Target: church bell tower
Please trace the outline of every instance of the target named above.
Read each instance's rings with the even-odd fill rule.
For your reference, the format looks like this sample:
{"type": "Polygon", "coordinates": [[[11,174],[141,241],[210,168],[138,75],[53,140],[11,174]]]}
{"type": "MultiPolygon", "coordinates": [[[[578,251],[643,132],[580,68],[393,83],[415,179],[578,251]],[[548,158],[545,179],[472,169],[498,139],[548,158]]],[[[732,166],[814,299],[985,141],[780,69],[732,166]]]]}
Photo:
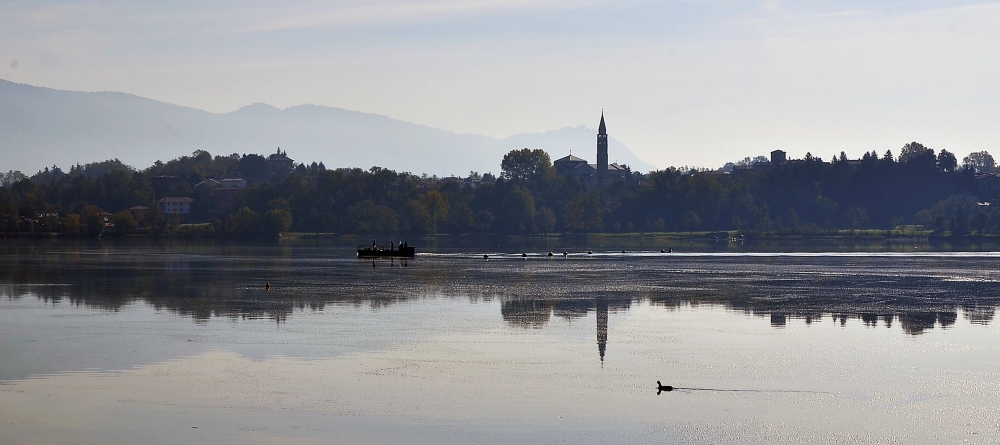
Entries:
{"type": "Polygon", "coordinates": [[[608,173],[608,137],[602,109],[602,113],[597,138],[597,167],[596,180],[597,186],[601,186],[605,185],[608,173]]]}

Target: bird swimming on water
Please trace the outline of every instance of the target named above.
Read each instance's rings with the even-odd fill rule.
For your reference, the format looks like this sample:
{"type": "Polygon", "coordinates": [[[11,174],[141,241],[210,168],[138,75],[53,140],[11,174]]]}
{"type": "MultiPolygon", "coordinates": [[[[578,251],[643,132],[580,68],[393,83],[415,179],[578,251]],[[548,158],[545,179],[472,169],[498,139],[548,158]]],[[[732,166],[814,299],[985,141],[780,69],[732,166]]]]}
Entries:
{"type": "Polygon", "coordinates": [[[265,283],[265,290],[269,290],[271,286],[269,282],[265,283]]]}
{"type": "Polygon", "coordinates": [[[666,386],[662,385],[660,381],[657,381],[658,386],[658,390],[657,395],[659,395],[661,391],[666,391],[668,392],[673,390],[673,387],[668,385],[666,386]]]}

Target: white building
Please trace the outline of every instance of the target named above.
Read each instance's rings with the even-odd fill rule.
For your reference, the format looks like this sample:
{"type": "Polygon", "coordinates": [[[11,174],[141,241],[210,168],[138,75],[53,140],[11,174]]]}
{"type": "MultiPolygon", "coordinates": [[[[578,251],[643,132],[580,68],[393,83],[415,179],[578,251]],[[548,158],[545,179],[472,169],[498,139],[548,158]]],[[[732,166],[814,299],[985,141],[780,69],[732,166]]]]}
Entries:
{"type": "Polygon", "coordinates": [[[226,178],[218,180],[219,187],[226,188],[246,189],[247,183],[246,179],[240,178],[226,178]]]}
{"type": "Polygon", "coordinates": [[[166,215],[171,215],[175,213],[182,215],[190,214],[191,206],[193,199],[185,197],[164,197],[157,201],[157,204],[161,211],[166,215]]]}

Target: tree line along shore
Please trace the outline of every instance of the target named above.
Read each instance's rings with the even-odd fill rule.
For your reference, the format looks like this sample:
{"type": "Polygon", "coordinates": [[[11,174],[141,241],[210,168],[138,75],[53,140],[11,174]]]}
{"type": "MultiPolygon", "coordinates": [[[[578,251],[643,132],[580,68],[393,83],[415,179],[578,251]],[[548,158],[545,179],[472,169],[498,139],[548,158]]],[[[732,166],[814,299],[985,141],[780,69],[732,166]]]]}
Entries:
{"type": "Polygon", "coordinates": [[[3,175],[0,190],[0,232],[7,236],[170,236],[241,237],[274,236],[287,232],[349,234],[471,234],[524,235],[548,233],[627,234],[664,232],[755,237],[864,236],[960,237],[1000,235],[1000,209],[995,205],[1000,189],[993,159],[987,152],[971,153],[960,165],[955,155],[913,142],[904,145],[896,158],[891,151],[866,153],[861,159],[849,159],[842,153],[828,161],[807,154],[803,159],[748,158],[716,170],[671,168],[647,173],[632,172],[599,187],[558,173],[545,150],[513,150],[501,160],[499,175],[471,173],[466,177],[430,177],[376,167],[327,169],[322,163],[295,163],[285,153],[214,156],[203,150],[139,170],[114,160],[72,166],[68,172],[54,166],[29,177],[13,170],[3,175]]]}

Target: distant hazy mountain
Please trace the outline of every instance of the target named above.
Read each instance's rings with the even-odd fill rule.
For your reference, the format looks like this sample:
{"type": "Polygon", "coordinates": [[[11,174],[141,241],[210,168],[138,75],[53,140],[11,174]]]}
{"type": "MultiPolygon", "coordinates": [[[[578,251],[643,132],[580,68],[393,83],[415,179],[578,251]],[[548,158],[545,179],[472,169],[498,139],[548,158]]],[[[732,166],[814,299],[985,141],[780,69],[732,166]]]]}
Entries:
{"type": "MultiPolygon", "coordinates": [[[[115,158],[142,169],[157,160],[165,161],[200,149],[216,154],[272,153],[279,146],[298,162],[322,161],[328,168],[381,166],[395,170],[442,175],[466,175],[470,170],[498,172],[503,155],[512,148],[544,148],[554,160],[572,152],[592,162],[596,161],[596,131],[580,126],[540,133],[516,135],[503,140],[472,134],[460,134],[396,120],[384,116],[323,106],[303,105],[280,109],[264,104],[253,104],[230,113],[218,114],[156,101],[125,93],[103,92],[93,93],[56,90],[0,80],[0,171],[20,170],[29,175],[46,166],[57,165],[65,169],[71,165],[115,158]]],[[[609,144],[610,158],[644,172],[655,168],[641,160],[612,137],[609,144]]]]}

